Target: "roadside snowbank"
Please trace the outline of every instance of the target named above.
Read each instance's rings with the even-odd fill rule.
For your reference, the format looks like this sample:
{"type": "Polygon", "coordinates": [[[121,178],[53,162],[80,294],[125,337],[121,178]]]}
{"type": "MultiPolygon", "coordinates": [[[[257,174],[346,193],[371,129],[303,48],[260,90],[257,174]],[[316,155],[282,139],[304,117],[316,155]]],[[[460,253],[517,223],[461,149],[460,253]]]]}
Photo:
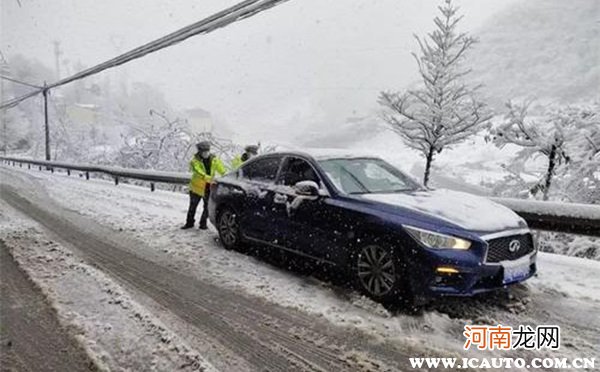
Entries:
{"type": "Polygon", "coordinates": [[[545,289],[551,289],[560,292],[566,297],[572,297],[584,299],[588,299],[600,302],[600,261],[593,260],[548,253],[538,252],[538,275],[529,282],[532,288],[545,289]]]}

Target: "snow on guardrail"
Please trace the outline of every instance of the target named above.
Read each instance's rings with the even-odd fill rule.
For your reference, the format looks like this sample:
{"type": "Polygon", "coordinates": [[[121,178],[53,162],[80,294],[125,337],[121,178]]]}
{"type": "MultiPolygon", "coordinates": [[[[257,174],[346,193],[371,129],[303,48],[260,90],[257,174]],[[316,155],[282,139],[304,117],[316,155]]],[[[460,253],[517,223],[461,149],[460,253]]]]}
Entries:
{"type": "Polygon", "coordinates": [[[490,198],[490,199],[511,209],[525,219],[530,227],[534,229],[596,236],[600,236],[600,205],[557,202],[504,198],[490,198]]]}
{"type": "MultiPolygon", "coordinates": [[[[511,209],[525,219],[531,228],[542,230],[595,236],[600,236],[600,205],[567,203],[529,200],[505,198],[490,198],[490,199],[511,209]]],[[[108,166],[73,164],[53,161],[37,160],[13,157],[4,157],[0,156],[0,160],[10,163],[26,164],[49,168],[51,171],[55,168],[85,172],[89,180],[89,173],[101,173],[113,176],[117,185],[119,178],[127,178],[151,182],[151,190],[154,190],[154,183],[187,184],[191,174],[178,172],[169,172],[150,170],[143,170],[108,166]]]]}

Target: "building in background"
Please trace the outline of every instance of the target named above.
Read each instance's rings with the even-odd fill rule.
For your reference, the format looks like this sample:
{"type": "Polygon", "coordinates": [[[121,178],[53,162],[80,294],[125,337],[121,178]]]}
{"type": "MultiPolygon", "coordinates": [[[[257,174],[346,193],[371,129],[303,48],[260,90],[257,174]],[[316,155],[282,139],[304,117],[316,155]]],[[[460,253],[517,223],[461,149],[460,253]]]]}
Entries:
{"type": "Polygon", "coordinates": [[[213,120],[211,114],[207,111],[200,108],[194,108],[183,111],[188,122],[189,128],[193,133],[212,132],[214,128],[213,120]]]}
{"type": "Polygon", "coordinates": [[[74,103],[76,104],[67,105],[66,109],[66,113],[70,121],[70,122],[74,123],[79,126],[97,126],[99,119],[99,109],[98,105],[92,104],[74,103]]]}

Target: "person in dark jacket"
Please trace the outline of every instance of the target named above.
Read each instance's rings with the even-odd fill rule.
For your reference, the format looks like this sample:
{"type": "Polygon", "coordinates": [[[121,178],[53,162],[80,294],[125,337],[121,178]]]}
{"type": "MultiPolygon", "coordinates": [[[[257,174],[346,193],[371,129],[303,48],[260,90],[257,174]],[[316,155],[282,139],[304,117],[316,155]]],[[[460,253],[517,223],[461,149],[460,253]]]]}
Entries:
{"type": "Polygon", "coordinates": [[[189,192],[190,200],[186,222],[182,229],[188,229],[194,227],[196,210],[200,200],[203,200],[203,210],[201,215],[199,229],[207,229],[208,207],[208,201],[210,189],[210,184],[217,172],[221,175],[226,174],[226,168],[218,157],[210,153],[210,141],[204,141],[197,144],[197,152],[190,162],[190,170],[192,174],[189,186],[189,192]]]}

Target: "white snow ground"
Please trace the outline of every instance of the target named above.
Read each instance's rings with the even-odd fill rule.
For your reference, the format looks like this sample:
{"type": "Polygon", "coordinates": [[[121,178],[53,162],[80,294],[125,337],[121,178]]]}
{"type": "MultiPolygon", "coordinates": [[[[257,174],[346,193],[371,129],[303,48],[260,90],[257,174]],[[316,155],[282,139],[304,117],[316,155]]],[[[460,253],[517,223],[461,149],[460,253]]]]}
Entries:
{"type": "MultiPolygon", "coordinates": [[[[462,330],[465,322],[498,321],[499,315],[484,308],[477,309],[478,318],[471,318],[467,315],[456,318],[437,310],[427,311],[421,316],[394,314],[377,304],[351,291],[342,290],[313,278],[300,276],[267,264],[250,256],[224,250],[214,242],[214,230],[208,233],[194,229],[182,231],[178,228],[184,221],[188,200],[188,195],[163,191],[151,192],[146,188],[122,184],[116,187],[110,182],[95,179],[88,181],[79,177],[10,168],[11,172],[33,178],[45,186],[49,197],[76,213],[92,218],[100,224],[129,233],[146,244],[134,249],[137,254],[180,270],[188,275],[195,276],[260,297],[277,304],[295,308],[324,318],[336,324],[359,328],[383,340],[403,342],[418,346],[424,342],[441,351],[463,356],[470,356],[461,349],[464,341],[462,330]]],[[[565,301],[586,301],[600,307],[600,262],[540,253],[538,262],[539,276],[527,282],[524,289],[530,297],[556,295],[565,301]]],[[[517,304],[510,312],[518,311],[522,304],[517,304]]],[[[508,321],[519,321],[518,313],[508,321]]],[[[480,352],[470,354],[480,357],[480,352]]]]}
{"type": "Polygon", "coordinates": [[[554,254],[540,252],[538,255],[538,275],[529,281],[530,287],[536,290],[550,288],[568,297],[576,297],[582,299],[587,299],[600,302],[600,262],[593,260],[554,254]]]}

